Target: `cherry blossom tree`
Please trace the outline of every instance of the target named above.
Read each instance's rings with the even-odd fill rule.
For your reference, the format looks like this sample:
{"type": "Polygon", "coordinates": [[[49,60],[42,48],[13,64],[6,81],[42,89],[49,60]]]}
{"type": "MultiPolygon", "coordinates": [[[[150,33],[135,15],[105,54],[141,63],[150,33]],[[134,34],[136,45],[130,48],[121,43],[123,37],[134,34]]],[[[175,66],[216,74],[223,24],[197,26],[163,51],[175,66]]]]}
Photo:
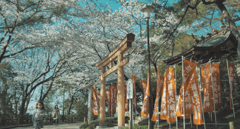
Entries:
{"type": "MultiPolygon", "coordinates": [[[[0,52],[0,62],[6,62],[12,65],[16,74],[13,78],[16,84],[9,90],[8,95],[15,93],[20,97],[20,115],[23,116],[27,109],[32,96],[37,88],[42,86],[42,90],[40,90],[39,99],[43,101],[51,90],[63,90],[64,85],[57,83],[57,79],[71,85],[71,93],[74,95],[85,87],[91,85],[99,87],[101,82],[97,79],[101,72],[96,69],[95,64],[101,60],[115,49],[116,46],[122,41],[126,34],[131,33],[135,34],[135,39],[132,44],[132,48],[127,51],[124,56],[130,58],[129,63],[124,66],[124,76],[126,81],[133,74],[140,78],[144,77],[143,69],[146,67],[145,55],[147,50],[146,43],[147,38],[143,35],[147,31],[142,27],[146,24],[140,10],[144,4],[136,1],[130,1],[126,2],[122,1],[122,7],[114,12],[108,4],[100,5],[94,0],[87,1],[67,0],[38,0],[30,2],[26,0],[5,0],[0,2],[1,7],[0,20],[1,45],[0,52]]],[[[162,26],[155,34],[150,37],[150,43],[156,44],[156,49],[153,48],[151,55],[151,60],[155,68],[160,56],[165,56],[161,53],[167,48],[158,49],[162,45],[169,46],[172,42],[163,33],[172,29],[172,25],[177,24],[173,14],[171,13],[162,13],[163,18],[155,19],[151,21],[155,26],[154,30],[157,30],[156,27],[162,26]]],[[[107,77],[107,81],[118,78],[116,72],[107,77]]],[[[114,63],[117,64],[117,59],[114,63]]],[[[69,105],[69,110],[72,108],[69,105]]]]}

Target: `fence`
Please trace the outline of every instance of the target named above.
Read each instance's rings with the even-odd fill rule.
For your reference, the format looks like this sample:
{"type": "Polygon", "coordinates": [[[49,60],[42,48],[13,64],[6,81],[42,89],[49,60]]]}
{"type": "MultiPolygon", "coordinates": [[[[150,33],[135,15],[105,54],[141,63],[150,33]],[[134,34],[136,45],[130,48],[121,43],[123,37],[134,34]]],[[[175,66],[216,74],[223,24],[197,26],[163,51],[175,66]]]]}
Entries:
{"type": "MultiPolygon", "coordinates": [[[[25,115],[23,118],[17,117],[10,119],[4,119],[0,118],[0,125],[4,126],[11,125],[19,125],[20,123],[20,119],[23,119],[21,124],[32,124],[32,115],[25,115]]],[[[71,115],[67,115],[67,117],[65,114],[64,118],[64,122],[67,122],[68,123],[80,121],[79,117],[71,115]]],[[[44,124],[52,124],[53,122],[52,115],[45,115],[44,120],[44,124]]],[[[63,122],[63,115],[59,115],[59,123],[63,122]]]]}

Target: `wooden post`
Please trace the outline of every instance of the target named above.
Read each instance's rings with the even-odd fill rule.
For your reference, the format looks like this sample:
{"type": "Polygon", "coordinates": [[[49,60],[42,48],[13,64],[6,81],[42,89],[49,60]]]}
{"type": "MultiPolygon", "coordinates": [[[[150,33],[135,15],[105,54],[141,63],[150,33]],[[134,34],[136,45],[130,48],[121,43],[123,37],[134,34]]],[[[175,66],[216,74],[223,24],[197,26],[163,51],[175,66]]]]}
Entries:
{"type": "Polygon", "coordinates": [[[125,97],[124,88],[124,71],[123,66],[120,65],[123,58],[123,54],[121,52],[118,56],[118,83],[117,87],[118,91],[117,96],[118,94],[118,126],[125,126],[125,117],[124,102],[124,95],[125,97]]]}
{"type": "MultiPolygon", "coordinates": [[[[183,128],[185,129],[185,101],[184,103],[185,97],[184,92],[185,92],[184,88],[184,84],[185,82],[184,81],[182,82],[183,84],[183,128]]],[[[183,81],[184,79],[184,58],[182,55],[182,79],[183,81]]]]}
{"type": "Polygon", "coordinates": [[[101,79],[101,83],[100,96],[100,116],[99,114],[100,120],[100,124],[98,125],[103,126],[105,125],[105,81],[106,81],[104,76],[103,75],[105,72],[106,68],[104,65],[101,69],[101,75],[102,75],[101,79]]]}
{"type": "Polygon", "coordinates": [[[229,122],[229,129],[234,129],[234,122],[229,122]]]}

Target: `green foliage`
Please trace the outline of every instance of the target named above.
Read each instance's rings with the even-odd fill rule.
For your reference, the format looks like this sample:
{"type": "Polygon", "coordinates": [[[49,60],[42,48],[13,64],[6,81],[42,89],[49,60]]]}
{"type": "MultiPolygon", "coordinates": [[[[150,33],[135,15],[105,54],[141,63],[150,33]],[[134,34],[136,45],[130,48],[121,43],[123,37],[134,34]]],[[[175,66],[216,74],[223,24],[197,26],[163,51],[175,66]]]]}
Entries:
{"type": "Polygon", "coordinates": [[[56,102],[54,98],[55,97],[54,93],[55,95],[55,90],[50,90],[48,94],[44,100],[45,113],[52,114],[52,112],[54,108],[55,105],[52,105],[52,102],[56,102]]]}
{"type": "Polygon", "coordinates": [[[72,110],[75,110],[78,115],[79,119],[82,120],[85,118],[83,117],[87,117],[88,109],[87,107],[88,97],[87,98],[88,95],[86,91],[86,89],[84,93],[84,91],[82,91],[78,94],[82,94],[81,100],[77,100],[73,103],[72,108],[72,110]]]}
{"type": "MultiPolygon", "coordinates": [[[[182,23],[184,25],[190,25],[194,22],[198,20],[202,21],[203,19],[204,18],[209,16],[207,15],[211,15],[211,10],[215,9],[218,7],[214,4],[209,5],[205,5],[201,3],[199,3],[197,7],[193,10],[189,8],[184,19],[182,23]]],[[[177,15],[176,15],[178,20],[180,20],[184,14],[187,6],[190,5],[193,7],[196,5],[196,1],[195,0],[191,0],[189,3],[189,1],[181,0],[180,1],[174,4],[173,4],[175,11],[177,15]]]]}
{"type": "Polygon", "coordinates": [[[66,13],[68,10],[65,5],[63,5],[55,7],[53,11],[51,12],[57,16],[59,16],[66,13]]]}
{"type": "MultiPolygon", "coordinates": [[[[135,125],[131,128],[134,129],[148,129],[148,125],[135,125]]],[[[129,129],[129,127],[124,127],[126,128],[122,128],[125,129],[129,129]]]]}
{"type": "Polygon", "coordinates": [[[1,81],[5,80],[5,81],[10,79],[10,78],[14,77],[15,74],[14,73],[12,69],[14,69],[12,67],[9,63],[3,62],[4,63],[0,63],[0,75],[1,81]]]}
{"type": "MultiPolygon", "coordinates": [[[[79,128],[82,129],[95,129],[97,125],[98,127],[100,122],[99,119],[96,119],[98,120],[91,121],[90,125],[87,125],[87,123],[82,124],[79,128]]],[[[105,120],[105,126],[111,127],[116,126],[117,126],[117,117],[106,117],[105,120]]]]}
{"type": "Polygon", "coordinates": [[[181,53],[186,51],[191,48],[194,44],[194,40],[191,35],[190,35],[185,32],[182,33],[181,33],[176,37],[175,38],[174,45],[175,43],[173,56],[175,56],[181,53]]]}

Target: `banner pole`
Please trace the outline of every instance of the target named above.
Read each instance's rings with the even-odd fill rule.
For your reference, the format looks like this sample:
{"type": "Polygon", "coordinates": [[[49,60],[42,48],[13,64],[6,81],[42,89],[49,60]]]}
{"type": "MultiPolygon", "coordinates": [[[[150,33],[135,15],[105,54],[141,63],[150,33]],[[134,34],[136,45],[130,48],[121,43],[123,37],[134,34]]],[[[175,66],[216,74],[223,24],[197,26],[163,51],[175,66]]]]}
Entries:
{"type": "Polygon", "coordinates": [[[131,107],[130,112],[130,124],[129,122],[130,126],[130,129],[132,129],[133,125],[133,99],[130,99],[130,109],[131,107]]]}
{"type": "Polygon", "coordinates": [[[204,124],[204,129],[206,129],[205,118],[203,108],[203,101],[202,101],[201,88],[200,90],[201,85],[200,81],[201,75],[201,70],[199,65],[199,77],[198,81],[199,85],[199,90],[201,103],[202,105],[201,104],[202,109],[201,107],[202,111],[202,115],[204,124]]]}
{"type": "MultiPolygon", "coordinates": [[[[192,127],[192,114],[190,114],[190,119],[191,129],[192,127]]],[[[190,61],[192,61],[192,57],[191,56],[190,61]]]]}
{"type": "MultiPolygon", "coordinates": [[[[159,119],[160,121],[159,115],[159,111],[160,113],[159,108],[159,101],[160,97],[159,95],[158,101],[158,105],[157,118],[157,129],[159,129],[159,119]]],[[[159,81],[158,79],[157,81],[159,81]]]]}
{"type": "MultiPolygon", "coordinates": [[[[170,117],[170,106],[168,104],[168,118],[171,118],[170,117]]],[[[169,119],[170,123],[169,121],[169,129],[171,129],[171,123],[170,119],[169,119]]],[[[167,91],[169,95],[169,91],[167,89],[167,91]]],[[[169,70],[171,67],[170,65],[169,70]]],[[[169,100],[169,96],[168,99],[169,100]]],[[[168,101],[168,102],[169,102],[170,101],[168,101]]]]}
{"type": "Polygon", "coordinates": [[[192,129],[192,114],[190,114],[190,119],[191,127],[192,129]]]}
{"type": "Polygon", "coordinates": [[[233,112],[234,118],[235,120],[235,113],[233,100],[232,89],[232,82],[231,84],[230,80],[231,82],[230,77],[228,66],[228,60],[226,58],[227,66],[228,74],[229,78],[230,90],[230,92],[232,100],[229,101],[232,101],[233,112]]]}
{"type": "MultiPolygon", "coordinates": [[[[175,75],[175,80],[174,78],[175,84],[175,100],[177,95],[177,91],[176,88],[177,90],[176,81],[176,64],[174,65],[175,75]]],[[[176,129],[178,129],[178,119],[176,115],[176,129]]]]}
{"type": "MultiPolygon", "coordinates": [[[[185,129],[185,103],[184,100],[185,98],[184,91],[185,93],[184,88],[184,58],[182,55],[182,77],[183,91],[183,121],[184,129],[185,129]]],[[[181,94],[181,93],[180,92],[180,94],[181,94]]]]}
{"type": "MultiPolygon", "coordinates": [[[[169,115],[169,105],[167,104],[167,109],[168,115],[168,119],[170,118],[169,115]]],[[[171,129],[171,122],[169,122],[169,129],[171,129]]],[[[169,97],[167,95],[167,103],[169,102],[169,97]]],[[[167,92],[168,92],[168,91],[167,90],[167,92]]],[[[170,121],[171,120],[169,120],[169,121],[170,121]]]]}
{"type": "MultiPolygon", "coordinates": [[[[160,121],[159,115],[159,111],[160,113],[159,108],[159,104],[160,100],[159,102],[161,94],[161,92],[158,97],[159,98],[155,98],[159,100],[158,101],[157,104],[158,102],[157,113],[157,129],[159,129],[159,119],[160,121]]],[[[159,88],[158,84],[160,83],[159,80],[161,78],[157,78],[157,85],[159,88]]],[[[159,77],[161,76],[159,75],[158,75],[159,77]]]]}
{"type": "Polygon", "coordinates": [[[213,98],[212,97],[213,101],[214,111],[215,121],[215,125],[217,128],[217,121],[215,109],[215,97],[213,84],[212,73],[211,62],[211,58],[209,61],[210,65],[210,69],[211,83],[212,90],[213,98]]]}

